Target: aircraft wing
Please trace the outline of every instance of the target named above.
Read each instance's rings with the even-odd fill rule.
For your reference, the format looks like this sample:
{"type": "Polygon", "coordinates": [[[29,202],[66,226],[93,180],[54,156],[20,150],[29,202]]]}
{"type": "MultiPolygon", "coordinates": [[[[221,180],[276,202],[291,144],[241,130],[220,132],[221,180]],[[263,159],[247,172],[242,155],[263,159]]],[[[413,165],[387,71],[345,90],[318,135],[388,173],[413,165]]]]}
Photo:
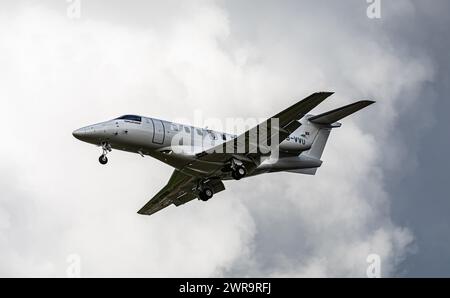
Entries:
{"type": "MultiPolygon", "coordinates": [[[[198,159],[209,161],[224,161],[229,160],[231,156],[249,156],[249,154],[255,153],[258,155],[256,148],[261,148],[264,143],[268,147],[272,143],[272,139],[278,135],[278,139],[279,143],[301,126],[299,120],[327,98],[333,94],[333,92],[317,92],[300,101],[270,118],[257,126],[245,132],[236,138],[223,143],[210,149],[197,154],[198,159]],[[278,119],[278,125],[274,126],[272,119],[278,119]]],[[[265,148],[265,152],[270,151],[270,148],[265,148]]]]}
{"type": "Polygon", "coordinates": [[[166,186],[161,189],[149,202],[138,211],[139,214],[143,214],[148,215],[152,214],[168,206],[173,203],[178,206],[196,198],[197,194],[191,190],[196,188],[196,177],[186,175],[175,169],[166,186]]]}
{"type": "MultiPolygon", "coordinates": [[[[178,206],[188,202],[198,197],[198,193],[197,189],[198,183],[198,177],[191,176],[184,174],[178,170],[174,170],[166,186],[161,189],[153,198],[138,211],[139,214],[150,215],[172,204],[178,206]]],[[[209,187],[211,187],[215,193],[219,192],[225,189],[221,180],[212,180],[208,182],[209,187]]]]}

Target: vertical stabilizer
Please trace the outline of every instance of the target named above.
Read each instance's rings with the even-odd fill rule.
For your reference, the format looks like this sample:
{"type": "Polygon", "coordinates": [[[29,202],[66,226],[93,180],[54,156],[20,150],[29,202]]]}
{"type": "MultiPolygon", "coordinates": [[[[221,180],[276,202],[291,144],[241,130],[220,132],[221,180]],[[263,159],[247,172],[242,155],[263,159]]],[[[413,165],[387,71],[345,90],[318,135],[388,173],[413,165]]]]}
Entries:
{"type": "Polygon", "coordinates": [[[309,123],[314,127],[318,129],[318,133],[316,135],[311,148],[304,154],[315,158],[320,159],[324,150],[327,141],[330,134],[331,129],[336,127],[340,127],[340,123],[336,122],[370,105],[375,101],[363,100],[339,108],[319,115],[308,118],[309,123]]]}
{"type": "Polygon", "coordinates": [[[303,153],[304,154],[310,157],[317,158],[315,159],[320,159],[325,148],[325,146],[331,131],[331,128],[319,128],[319,129],[315,137],[311,147],[309,150],[303,153]]]}

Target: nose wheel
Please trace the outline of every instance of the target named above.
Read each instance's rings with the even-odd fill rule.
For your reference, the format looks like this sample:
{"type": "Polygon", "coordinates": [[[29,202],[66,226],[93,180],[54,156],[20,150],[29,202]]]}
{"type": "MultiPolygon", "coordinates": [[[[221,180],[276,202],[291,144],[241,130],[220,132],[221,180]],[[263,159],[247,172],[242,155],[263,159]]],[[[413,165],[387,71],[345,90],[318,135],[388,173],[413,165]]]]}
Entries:
{"type": "Polygon", "coordinates": [[[99,160],[100,164],[105,165],[108,161],[108,160],[107,156],[102,154],[99,158],[99,160]]]}
{"type": "Polygon", "coordinates": [[[107,142],[103,142],[101,146],[102,146],[102,150],[103,152],[101,156],[100,156],[98,160],[99,160],[100,164],[104,165],[107,164],[108,160],[107,156],[105,155],[109,154],[107,153],[112,151],[111,147],[107,142]]]}

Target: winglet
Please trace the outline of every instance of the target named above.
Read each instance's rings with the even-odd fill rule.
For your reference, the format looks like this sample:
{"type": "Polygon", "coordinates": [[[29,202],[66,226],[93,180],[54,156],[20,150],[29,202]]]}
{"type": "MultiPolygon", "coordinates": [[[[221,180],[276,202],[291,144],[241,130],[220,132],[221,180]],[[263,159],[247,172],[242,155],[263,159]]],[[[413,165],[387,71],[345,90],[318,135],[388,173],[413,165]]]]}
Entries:
{"type": "Polygon", "coordinates": [[[359,101],[339,108],[316,116],[310,117],[308,120],[313,123],[325,125],[330,125],[345,117],[346,117],[372,104],[376,101],[364,100],[363,101],[359,101]]]}

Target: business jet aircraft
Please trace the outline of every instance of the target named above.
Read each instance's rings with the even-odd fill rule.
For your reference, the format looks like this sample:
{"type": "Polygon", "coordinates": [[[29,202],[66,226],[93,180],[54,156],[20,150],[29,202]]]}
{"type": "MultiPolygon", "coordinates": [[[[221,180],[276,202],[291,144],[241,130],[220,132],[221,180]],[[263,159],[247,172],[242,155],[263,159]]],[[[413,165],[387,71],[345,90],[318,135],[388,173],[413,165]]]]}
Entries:
{"type": "Polygon", "coordinates": [[[82,141],[100,146],[103,152],[99,159],[100,164],[107,164],[107,154],[113,149],[137,153],[142,156],[149,155],[175,168],[167,184],[144,206],[137,213],[150,215],[172,204],[178,206],[197,198],[206,202],[215,194],[225,189],[222,180],[235,180],[264,173],[285,171],[295,173],[314,175],[322,163],[320,159],[331,130],[341,126],[337,121],[374,103],[374,101],[360,101],[316,116],[307,114],[333,93],[329,92],[317,92],[300,101],[239,136],[137,115],[125,115],[115,119],[81,128],[73,132],[73,136],[82,141]]]}

